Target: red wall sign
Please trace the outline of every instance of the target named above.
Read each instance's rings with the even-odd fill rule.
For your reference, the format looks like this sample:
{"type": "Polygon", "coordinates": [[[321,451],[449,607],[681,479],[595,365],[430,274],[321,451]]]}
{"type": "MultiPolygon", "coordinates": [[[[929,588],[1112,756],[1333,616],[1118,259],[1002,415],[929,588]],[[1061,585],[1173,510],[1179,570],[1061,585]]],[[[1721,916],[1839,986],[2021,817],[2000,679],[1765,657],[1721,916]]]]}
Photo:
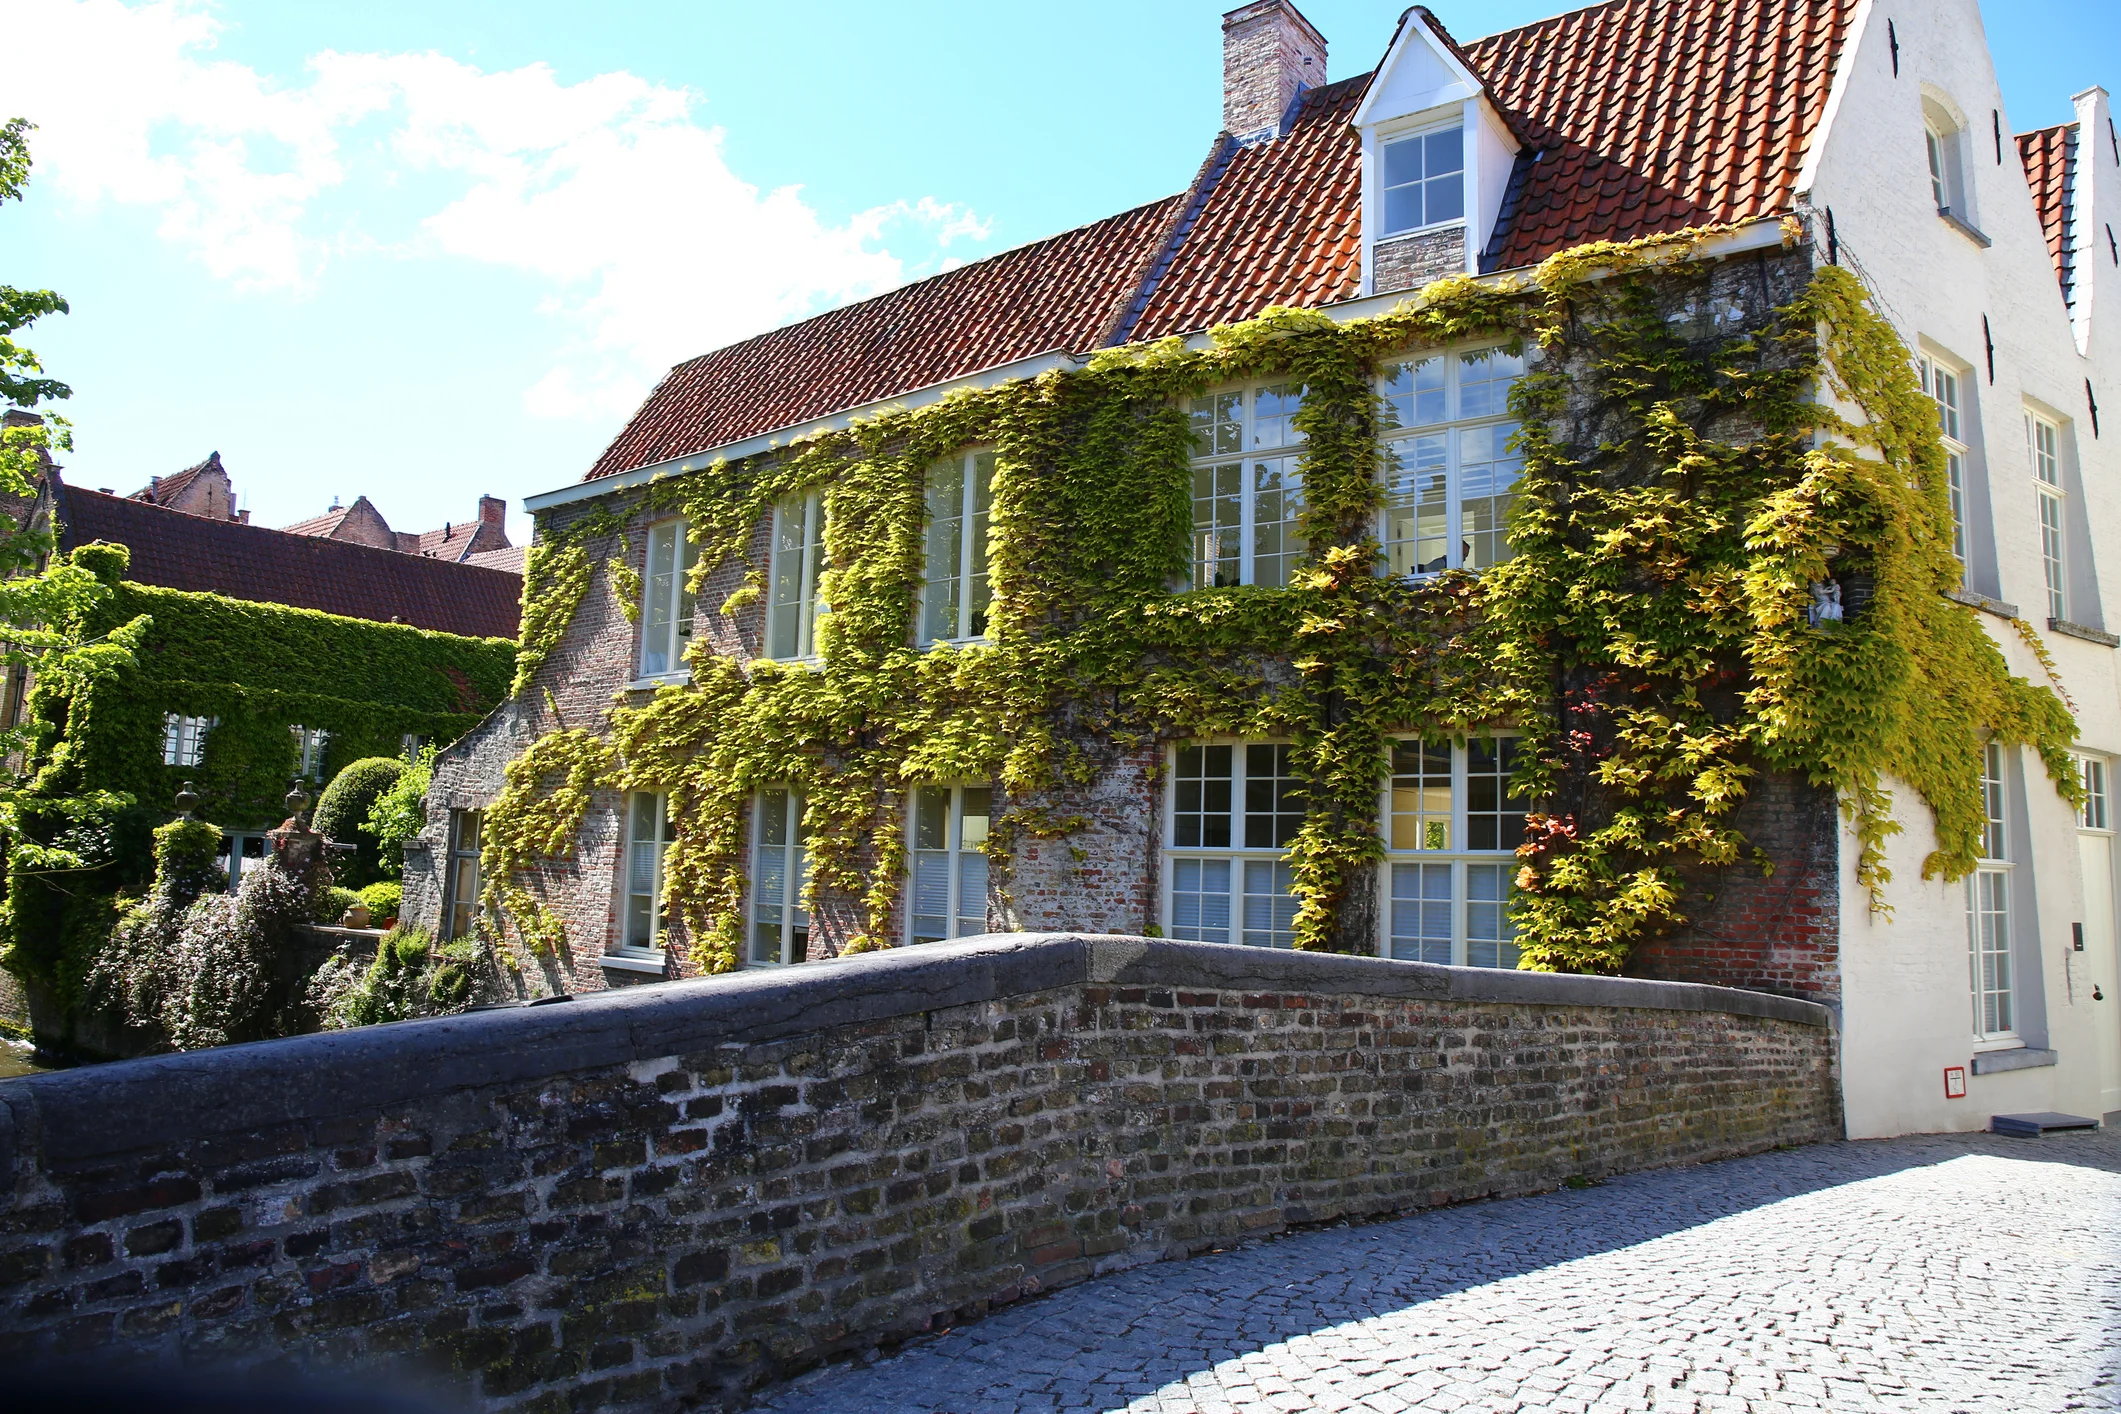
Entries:
{"type": "Polygon", "coordinates": [[[1945,1095],[1947,1099],[1961,1099],[1966,1097],[1966,1069],[1962,1067],[1946,1067],[1944,1071],[1944,1081],[1945,1095]]]}

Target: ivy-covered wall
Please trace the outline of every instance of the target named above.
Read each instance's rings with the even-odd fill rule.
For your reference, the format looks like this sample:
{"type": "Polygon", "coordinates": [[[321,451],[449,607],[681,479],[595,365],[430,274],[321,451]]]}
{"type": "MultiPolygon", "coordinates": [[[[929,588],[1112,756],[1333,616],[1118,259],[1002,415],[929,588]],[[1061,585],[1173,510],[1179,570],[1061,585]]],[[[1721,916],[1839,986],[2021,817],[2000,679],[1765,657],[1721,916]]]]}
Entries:
{"type": "MultiPolygon", "coordinates": [[[[97,868],[62,878],[20,873],[8,879],[8,937],[0,965],[69,999],[93,950],[107,937],[117,894],[143,894],[152,876],[150,831],[173,816],[173,796],[187,780],[201,798],[195,816],[235,831],[268,829],[287,815],[283,801],[298,765],[292,725],[330,732],[321,782],[360,756],[397,756],[405,733],[452,744],[506,697],[514,670],[515,646],[506,640],[482,640],[307,610],[121,582],[90,628],[100,630],[146,614],[153,624],[132,668],[75,694],[59,684],[38,683],[28,696],[28,709],[48,730],[33,769],[33,790],[55,797],[93,790],[123,793],[133,801],[110,821],[82,825],[55,817],[39,822],[45,830],[84,833],[97,868]],[[195,766],[163,763],[166,713],[218,719],[195,766]]],[[[93,545],[76,553],[89,559],[107,548],[93,545]]]]}
{"type": "Polygon", "coordinates": [[[1639,944],[1686,929],[1708,876],[1768,872],[1774,862],[1745,832],[1747,802],[1768,775],[1841,802],[1859,845],[1858,884],[1891,906],[1880,846],[1912,807],[1933,812],[1939,844],[1926,869],[1953,878],[1971,868],[1980,820],[1979,744],[1987,734],[2034,746],[2066,795],[2072,720],[2054,691],[2016,677],[1973,615],[1944,596],[1958,581],[1934,410],[1919,393],[1908,352],[1845,270],[1817,269],[1795,230],[1786,249],[1732,261],[1699,260],[1693,237],[1580,249],[1499,284],[1449,279],[1383,317],[1339,323],[1311,311],[1273,311],[1191,348],[1174,341],[1101,353],[1087,368],[960,395],[750,460],[665,479],[547,520],[529,570],[515,756],[489,804],[483,875],[491,918],[529,953],[597,952],[611,916],[611,869],[619,790],[668,791],[676,824],[664,900],[674,937],[703,972],[736,966],[742,945],[748,799],[763,786],[799,787],[809,801],[813,954],[887,946],[897,935],[907,790],[918,782],[993,781],[1001,794],[988,847],[1003,926],[1037,926],[1017,885],[1035,862],[1045,892],[1081,863],[1131,849],[1151,880],[1158,744],[1212,733],[1291,742],[1307,811],[1293,848],[1299,948],[1374,950],[1379,797],[1393,734],[1442,738],[1503,726],[1524,736],[1516,787],[1537,804],[1512,906],[1527,967],[1619,971],[1639,944]],[[1378,365],[1410,349],[1499,336],[1540,354],[1511,400],[1526,429],[1508,562],[1409,582],[1378,574],[1378,365]],[[1306,569],[1291,587],[1175,590],[1186,572],[1190,524],[1187,395],[1267,375],[1304,383],[1306,569]],[[972,444],[997,449],[989,550],[994,600],[986,644],[921,650],[913,644],[928,467],[972,444]],[[817,664],[757,660],[762,526],[776,501],[812,489],[827,496],[829,566],[817,664]],[[613,613],[637,602],[643,526],[682,512],[700,551],[699,614],[688,685],[619,692],[634,636],[613,613]],[[1810,586],[1834,580],[1872,595],[1848,623],[1809,625],[1810,586]]]}

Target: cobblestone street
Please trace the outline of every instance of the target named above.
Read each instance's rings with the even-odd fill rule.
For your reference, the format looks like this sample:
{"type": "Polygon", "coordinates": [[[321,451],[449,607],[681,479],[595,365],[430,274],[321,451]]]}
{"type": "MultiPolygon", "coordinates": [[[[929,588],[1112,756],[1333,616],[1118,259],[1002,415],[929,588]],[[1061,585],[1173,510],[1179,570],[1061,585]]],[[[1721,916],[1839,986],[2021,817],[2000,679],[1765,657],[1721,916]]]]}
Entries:
{"type": "Polygon", "coordinates": [[[1192,1414],[1279,1411],[1862,1411],[2121,1410],[2121,1131],[2013,1140],[1976,1135],[1828,1145],[1693,1168],[1621,1177],[1596,1187],[1310,1232],[1097,1280],[908,1346],[887,1360],[815,1371],[755,1406],[779,1414],[979,1414],[1056,1409],[1192,1414]]]}

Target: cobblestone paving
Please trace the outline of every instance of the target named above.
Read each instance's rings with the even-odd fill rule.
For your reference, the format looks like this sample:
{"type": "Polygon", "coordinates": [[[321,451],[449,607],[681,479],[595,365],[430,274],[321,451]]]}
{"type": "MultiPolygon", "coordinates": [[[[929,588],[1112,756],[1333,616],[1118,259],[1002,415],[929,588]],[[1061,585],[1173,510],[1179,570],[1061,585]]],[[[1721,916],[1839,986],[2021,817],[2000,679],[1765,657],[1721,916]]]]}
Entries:
{"type": "Polygon", "coordinates": [[[1978,1135],[1837,1144],[1614,1179],[1597,1187],[1309,1232],[1102,1278],[906,1347],[890,1359],[814,1371],[754,1406],[778,1414],[980,1414],[1057,1409],[1159,1414],[1264,1414],[1268,1411],[1690,1411],[2121,1411],[2121,1130],[2014,1141],[1978,1135]]]}

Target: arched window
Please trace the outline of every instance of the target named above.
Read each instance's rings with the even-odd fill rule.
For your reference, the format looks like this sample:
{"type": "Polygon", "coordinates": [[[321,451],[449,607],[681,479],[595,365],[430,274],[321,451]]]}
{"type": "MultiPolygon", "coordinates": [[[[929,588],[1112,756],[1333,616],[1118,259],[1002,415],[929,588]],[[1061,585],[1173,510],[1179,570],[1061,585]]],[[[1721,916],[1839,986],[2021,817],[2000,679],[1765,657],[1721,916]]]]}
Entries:
{"type": "Polygon", "coordinates": [[[1964,126],[1948,106],[1933,96],[1925,96],[1923,106],[1928,167],[1935,204],[1940,214],[1951,216],[1971,225],[1972,217],[1966,181],[1963,151],[1965,140],[1964,126]]]}

